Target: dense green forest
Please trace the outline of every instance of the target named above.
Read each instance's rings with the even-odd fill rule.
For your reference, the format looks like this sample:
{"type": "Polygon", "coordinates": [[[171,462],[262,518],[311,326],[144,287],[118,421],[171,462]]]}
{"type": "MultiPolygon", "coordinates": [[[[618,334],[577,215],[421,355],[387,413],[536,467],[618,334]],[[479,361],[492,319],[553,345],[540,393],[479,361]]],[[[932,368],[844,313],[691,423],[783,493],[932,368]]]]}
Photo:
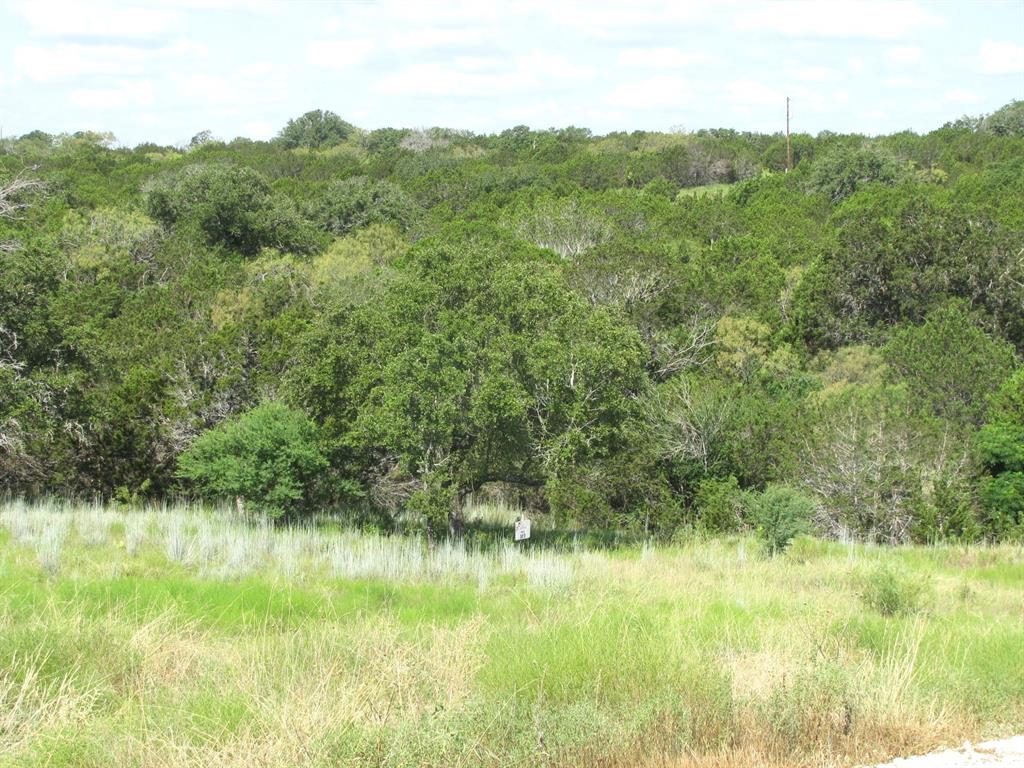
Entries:
{"type": "Polygon", "coordinates": [[[584,129],[510,129],[491,136],[451,130],[359,129],[329,112],[311,112],[288,123],[274,142],[220,141],[201,133],[186,146],[115,147],[109,135],[32,133],[0,143],[0,491],[19,495],[64,494],[130,501],[181,494],[228,500],[258,513],[289,519],[320,509],[340,509],[364,526],[424,525],[432,534],[457,530],[466,499],[492,494],[559,521],[666,535],[689,530],[730,531],[758,525],[890,542],[1022,537],[1024,526],[1024,101],[982,118],[962,118],[927,134],[792,136],[794,168],[787,174],[785,137],[723,130],[595,135],[584,129]]]}

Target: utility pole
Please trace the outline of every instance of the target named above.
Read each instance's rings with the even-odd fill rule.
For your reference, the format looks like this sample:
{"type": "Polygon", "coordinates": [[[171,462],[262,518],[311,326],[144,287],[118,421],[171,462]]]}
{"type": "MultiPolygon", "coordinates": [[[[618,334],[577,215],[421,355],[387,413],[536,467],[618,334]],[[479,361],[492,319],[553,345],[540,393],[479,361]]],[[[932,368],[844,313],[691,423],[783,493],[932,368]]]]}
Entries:
{"type": "Polygon", "coordinates": [[[788,173],[792,167],[792,151],[790,135],[790,99],[787,95],[786,100],[786,172],[788,173]]]}

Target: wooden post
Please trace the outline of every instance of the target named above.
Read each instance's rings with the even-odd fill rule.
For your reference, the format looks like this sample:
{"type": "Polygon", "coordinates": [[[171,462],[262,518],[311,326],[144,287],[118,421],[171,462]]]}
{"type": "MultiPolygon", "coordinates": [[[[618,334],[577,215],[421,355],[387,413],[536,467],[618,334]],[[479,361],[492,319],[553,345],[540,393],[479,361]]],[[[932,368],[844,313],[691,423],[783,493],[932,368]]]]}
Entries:
{"type": "Polygon", "coordinates": [[[790,99],[787,95],[786,100],[786,172],[788,173],[792,167],[792,151],[790,135],[790,99]]]}

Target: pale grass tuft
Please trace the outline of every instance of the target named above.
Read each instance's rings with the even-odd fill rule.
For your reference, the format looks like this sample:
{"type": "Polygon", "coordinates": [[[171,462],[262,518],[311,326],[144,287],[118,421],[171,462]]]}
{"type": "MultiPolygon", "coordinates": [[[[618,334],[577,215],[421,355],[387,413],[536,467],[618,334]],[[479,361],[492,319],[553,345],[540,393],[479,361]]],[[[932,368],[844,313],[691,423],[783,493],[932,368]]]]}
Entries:
{"type": "Polygon", "coordinates": [[[13,677],[9,671],[19,665],[16,655],[4,671],[0,671],[0,754],[12,757],[30,746],[43,733],[76,728],[91,715],[98,695],[95,689],[82,690],[79,686],[72,684],[70,673],[55,681],[45,682],[39,675],[45,659],[40,656],[27,659],[22,668],[20,680],[13,677]]]}

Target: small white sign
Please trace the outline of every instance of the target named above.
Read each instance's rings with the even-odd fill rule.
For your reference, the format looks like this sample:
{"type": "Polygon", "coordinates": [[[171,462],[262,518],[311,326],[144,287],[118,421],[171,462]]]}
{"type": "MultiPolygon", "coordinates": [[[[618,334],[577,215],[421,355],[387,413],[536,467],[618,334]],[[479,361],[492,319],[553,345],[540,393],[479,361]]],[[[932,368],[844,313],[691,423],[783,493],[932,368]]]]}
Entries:
{"type": "Polygon", "coordinates": [[[531,521],[524,518],[515,522],[514,537],[514,541],[522,541],[530,538],[531,532],[531,521]]]}

